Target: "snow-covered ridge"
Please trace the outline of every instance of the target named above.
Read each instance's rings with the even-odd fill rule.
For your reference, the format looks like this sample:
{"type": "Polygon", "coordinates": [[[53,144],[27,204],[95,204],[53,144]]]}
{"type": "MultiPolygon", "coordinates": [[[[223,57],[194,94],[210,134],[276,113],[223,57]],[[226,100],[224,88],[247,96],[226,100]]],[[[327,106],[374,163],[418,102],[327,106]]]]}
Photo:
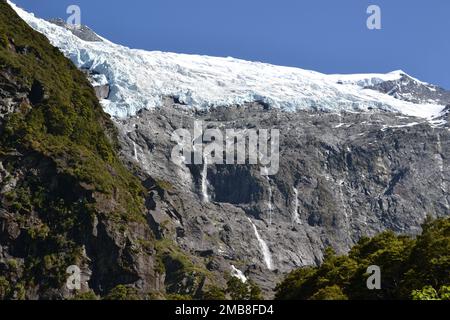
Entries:
{"type": "Polygon", "coordinates": [[[117,117],[130,117],[140,110],[162,106],[164,97],[171,96],[191,107],[203,109],[215,106],[227,106],[256,101],[264,102],[275,108],[291,111],[302,109],[314,109],[340,111],[345,110],[357,111],[372,108],[400,112],[404,114],[426,118],[431,118],[439,114],[444,106],[432,104],[415,104],[399,100],[379,92],[362,87],[385,81],[399,79],[404,73],[400,71],[384,74],[346,75],[328,75],[296,68],[279,66],[230,58],[224,58],[131,49],[111,42],[103,38],[101,42],[93,42],[83,41],[68,30],[39,18],[7,1],[31,27],[47,36],[51,43],[58,48],[80,68],[87,69],[104,76],[111,87],[111,91],[107,100],[103,100],[102,104],[106,112],[117,117]]]}
{"type": "Polygon", "coordinates": [[[342,84],[350,84],[357,85],[361,87],[367,87],[372,86],[388,81],[393,81],[401,79],[403,75],[406,75],[415,81],[422,84],[426,85],[428,84],[412,77],[405,72],[401,70],[397,70],[392,72],[384,74],[338,74],[328,75],[329,79],[342,84]]]}

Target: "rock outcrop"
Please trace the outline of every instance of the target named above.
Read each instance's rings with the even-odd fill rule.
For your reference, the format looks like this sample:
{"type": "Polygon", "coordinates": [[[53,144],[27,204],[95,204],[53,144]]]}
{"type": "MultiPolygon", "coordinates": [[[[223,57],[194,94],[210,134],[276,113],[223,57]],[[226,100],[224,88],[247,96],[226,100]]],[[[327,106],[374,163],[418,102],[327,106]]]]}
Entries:
{"type": "Polygon", "coordinates": [[[56,25],[66,28],[71,31],[74,35],[85,41],[92,42],[101,42],[104,40],[101,38],[94,32],[88,27],[84,25],[70,25],[66,23],[67,22],[62,19],[57,18],[59,19],[52,19],[48,21],[56,25]]]}

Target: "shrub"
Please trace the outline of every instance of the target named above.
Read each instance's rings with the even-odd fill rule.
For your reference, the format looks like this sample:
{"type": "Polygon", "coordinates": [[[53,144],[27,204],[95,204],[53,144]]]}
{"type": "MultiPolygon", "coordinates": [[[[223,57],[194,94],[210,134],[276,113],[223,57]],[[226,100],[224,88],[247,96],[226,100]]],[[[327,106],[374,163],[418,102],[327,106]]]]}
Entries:
{"type": "Polygon", "coordinates": [[[230,296],[232,300],[262,300],[261,290],[253,281],[249,280],[245,283],[239,279],[235,277],[230,277],[227,283],[227,288],[226,293],[230,296]]]}
{"type": "MultiPolygon", "coordinates": [[[[57,166],[58,173],[71,175],[77,180],[91,186],[95,192],[99,192],[110,198],[119,195],[115,199],[116,205],[111,213],[126,221],[144,221],[143,196],[144,190],[139,180],[126,170],[116,153],[117,138],[112,135],[117,133],[111,120],[104,112],[96,96],[85,75],[80,71],[57,49],[51,46],[47,38],[31,29],[10,7],[6,2],[0,2],[0,65],[4,69],[14,70],[15,82],[20,83],[29,88],[34,97],[31,108],[25,113],[15,113],[5,117],[4,130],[0,138],[0,145],[29,152],[37,153],[52,159],[57,166]],[[6,32],[13,32],[16,46],[29,48],[26,53],[18,55],[10,50],[6,50],[1,45],[5,43],[6,32]]],[[[29,210],[28,204],[16,201],[15,205],[18,210],[29,210]]]]}
{"type": "Polygon", "coordinates": [[[263,300],[262,292],[260,288],[256,283],[251,280],[248,280],[249,290],[249,300],[263,300]]]}
{"type": "Polygon", "coordinates": [[[348,297],[345,295],[340,287],[336,285],[332,285],[334,286],[328,286],[324,288],[318,290],[311,298],[311,300],[348,300],[348,297]]]}
{"type": "Polygon", "coordinates": [[[75,295],[72,299],[73,300],[99,300],[99,297],[91,290],[83,293],[79,293],[75,295]]]}
{"type": "Polygon", "coordinates": [[[128,287],[124,285],[118,285],[110,291],[108,295],[105,298],[105,300],[139,300],[136,289],[134,288],[128,287]]]}
{"type": "Polygon", "coordinates": [[[414,300],[439,300],[437,291],[432,287],[431,286],[427,286],[420,290],[414,290],[411,295],[413,301],[414,300]]]}
{"type": "Polygon", "coordinates": [[[220,287],[214,286],[209,286],[205,292],[203,294],[202,300],[226,300],[226,297],[225,290],[221,289],[220,287]]]}
{"type": "Polygon", "coordinates": [[[15,287],[13,291],[14,291],[13,298],[16,300],[25,300],[26,298],[26,292],[25,287],[23,283],[17,283],[15,287]]]}
{"type": "Polygon", "coordinates": [[[7,36],[4,33],[0,32],[0,47],[7,48],[7,47],[9,43],[7,36]]]}
{"type": "Polygon", "coordinates": [[[192,300],[192,296],[188,295],[174,294],[169,294],[166,296],[167,300],[173,300],[171,301],[179,300],[183,300],[187,301],[188,300],[192,300]]]}
{"type": "MultiPolygon", "coordinates": [[[[61,288],[67,276],[66,267],[80,260],[83,237],[94,216],[109,221],[114,228],[125,230],[130,222],[145,222],[143,188],[140,181],[125,168],[118,155],[117,131],[109,116],[105,114],[86,76],[56,48],[51,45],[45,36],[35,31],[23,21],[5,1],[0,1],[0,69],[8,74],[2,79],[7,81],[5,88],[11,88],[11,94],[18,92],[28,94],[30,104],[18,105],[17,112],[6,115],[2,120],[0,139],[0,153],[17,151],[19,157],[3,157],[3,164],[12,175],[20,169],[20,178],[15,189],[2,199],[0,206],[14,214],[14,220],[23,232],[19,240],[25,256],[24,263],[20,265],[21,282],[8,290],[10,299],[26,297],[25,287],[43,291],[61,288]],[[14,35],[14,45],[18,51],[5,49],[9,41],[6,36],[14,35]]],[[[111,291],[111,296],[133,298],[135,292],[129,288],[118,287],[111,291]]],[[[17,282],[12,273],[13,281],[5,277],[11,283],[17,282]]]]}
{"type": "Polygon", "coordinates": [[[411,295],[412,300],[450,300],[450,286],[442,286],[439,291],[437,291],[431,286],[427,286],[420,290],[414,290],[411,295]]]}
{"type": "Polygon", "coordinates": [[[8,281],[5,277],[1,276],[0,279],[0,300],[2,300],[6,299],[9,294],[10,290],[10,285],[8,281]]]}
{"type": "Polygon", "coordinates": [[[232,300],[246,300],[248,295],[248,286],[239,279],[235,277],[230,277],[230,278],[227,282],[227,288],[226,292],[228,293],[232,300]]]}

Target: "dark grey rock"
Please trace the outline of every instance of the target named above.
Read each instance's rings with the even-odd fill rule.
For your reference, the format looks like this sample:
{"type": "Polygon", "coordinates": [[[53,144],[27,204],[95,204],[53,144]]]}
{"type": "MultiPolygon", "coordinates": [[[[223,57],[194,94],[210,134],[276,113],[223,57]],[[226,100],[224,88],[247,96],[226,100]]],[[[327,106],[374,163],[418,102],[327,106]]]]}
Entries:
{"type": "Polygon", "coordinates": [[[368,89],[373,89],[392,96],[398,99],[416,103],[432,103],[442,105],[450,104],[450,92],[444,89],[434,85],[421,82],[405,74],[404,73],[399,80],[382,82],[375,85],[365,87],[368,89]]]}
{"type": "Polygon", "coordinates": [[[73,26],[66,23],[67,22],[62,19],[58,18],[54,19],[50,19],[49,22],[64,28],[70,31],[76,36],[81,39],[85,41],[92,42],[102,42],[103,40],[93,31],[88,27],[84,25],[77,26],[73,26]]]}

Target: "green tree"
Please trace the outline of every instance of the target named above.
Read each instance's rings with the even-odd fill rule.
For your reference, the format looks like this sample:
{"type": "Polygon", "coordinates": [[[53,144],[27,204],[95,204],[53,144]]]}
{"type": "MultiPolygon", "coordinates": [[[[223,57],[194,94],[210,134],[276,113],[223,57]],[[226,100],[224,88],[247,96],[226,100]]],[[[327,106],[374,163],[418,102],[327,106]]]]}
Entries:
{"type": "Polygon", "coordinates": [[[256,284],[256,283],[251,280],[249,280],[244,283],[239,279],[235,277],[230,277],[227,283],[227,288],[226,293],[230,296],[232,300],[262,300],[262,293],[260,288],[256,284]]]}
{"type": "Polygon", "coordinates": [[[263,300],[262,292],[260,288],[255,282],[250,279],[247,284],[248,285],[249,295],[249,300],[263,300]]]}
{"type": "Polygon", "coordinates": [[[331,248],[326,250],[322,264],[317,267],[310,267],[302,268],[292,271],[276,288],[276,299],[283,299],[428,299],[447,299],[450,295],[450,218],[443,218],[438,220],[427,219],[422,226],[422,234],[415,239],[407,236],[400,236],[388,231],[371,238],[363,238],[351,249],[347,255],[337,256],[331,248]],[[368,290],[366,283],[368,277],[367,268],[372,265],[380,266],[381,272],[381,290],[368,290]],[[440,288],[438,292],[435,288],[440,288]]]}
{"type": "Polygon", "coordinates": [[[0,276],[0,300],[2,300],[6,299],[9,293],[10,289],[10,285],[7,279],[6,278],[2,276],[1,278],[0,276]]]}
{"type": "Polygon", "coordinates": [[[105,300],[139,300],[136,289],[134,288],[128,287],[124,285],[119,285],[115,287],[114,287],[105,298],[105,300]]]}
{"type": "Polygon", "coordinates": [[[203,300],[226,300],[226,295],[225,290],[222,289],[222,288],[215,286],[209,286],[205,292],[203,294],[203,300]]]}
{"type": "Polygon", "coordinates": [[[248,297],[248,286],[239,279],[235,277],[230,277],[228,281],[227,282],[227,289],[226,291],[230,296],[232,300],[246,300],[248,297]]]}
{"type": "Polygon", "coordinates": [[[73,300],[99,300],[99,297],[91,290],[88,291],[83,293],[79,293],[75,295],[72,299],[73,300]]]}
{"type": "Polygon", "coordinates": [[[413,290],[412,295],[411,295],[413,300],[439,300],[437,291],[432,287],[431,286],[427,286],[420,290],[413,290]]]}
{"type": "Polygon", "coordinates": [[[0,32],[0,46],[4,48],[7,48],[9,42],[7,37],[4,33],[0,32]]]}
{"type": "Polygon", "coordinates": [[[450,300],[450,286],[445,286],[441,287],[439,291],[437,291],[431,286],[427,286],[419,290],[413,290],[413,291],[411,295],[412,300],[450,300]]]}
{"type": "Polygon", "coordinates": [[[167,300],[172,300],[176,301],[180,300],[181,301],[185,301],[192,300],[192,296],[188,295],[180,294],[170,294],[166,296],[167,300]]]}
{"type": "Polygon", "coordinates": [[[417,237],[414,247],[413,247],[407,263],[408,270],[402,283],[404,290],[404,295],[408,295],[411,291],[429,286],[437,289],[450,284],[450,218],[446,219],[438,219],[432,222],[429,218],[424,224],[422,234],[417,237]]]}
{"type": "Polygon", "coordinates": [[[311,298],[311,300],[348,300],[348,298],[343,292],[341,288],[337,285],[332,285],[334,286],[328,286],[324,288],[318,290],[311,298]]]}

